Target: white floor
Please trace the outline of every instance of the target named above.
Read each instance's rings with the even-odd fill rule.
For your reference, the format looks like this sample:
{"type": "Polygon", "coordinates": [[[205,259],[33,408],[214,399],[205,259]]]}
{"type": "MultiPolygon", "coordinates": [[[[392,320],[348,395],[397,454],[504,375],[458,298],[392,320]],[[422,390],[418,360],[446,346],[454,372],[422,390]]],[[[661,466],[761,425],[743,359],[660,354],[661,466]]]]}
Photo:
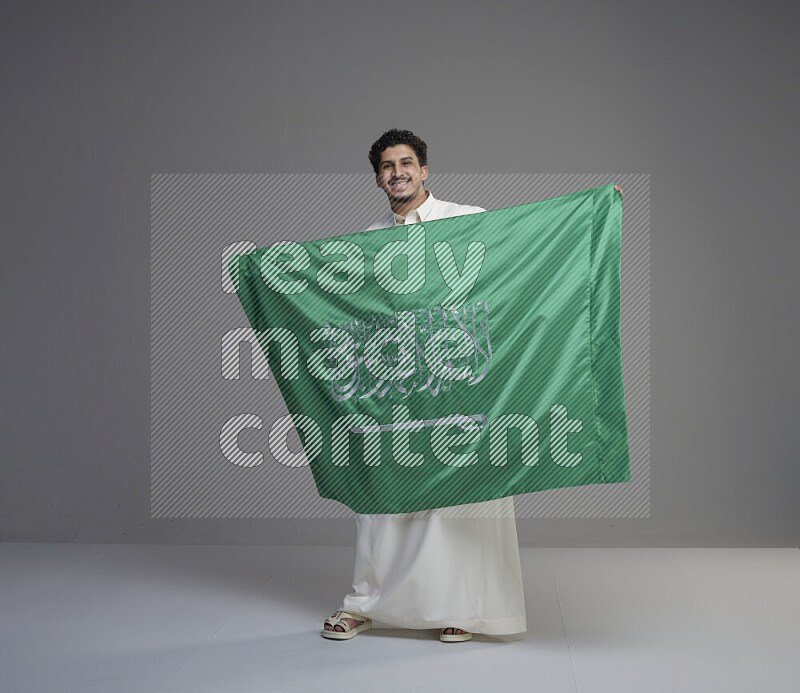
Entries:
{"type": "Polygon", "coordinates": [[[21,544],[0,544],[0,691],[14,693],[61,691],[235,693],[257,691],[482,691],[527,691],[596,693],[691,692],[800,692],[800,552],[796,549],[522,549],[528,629],[522,636],[494,637],[477,635],[465,643],[439,643],[437,631],[374,629],[342,643],[319,637],[322,620],[334,610],[350,586],[353,548],[305,547],[21,544]]]}

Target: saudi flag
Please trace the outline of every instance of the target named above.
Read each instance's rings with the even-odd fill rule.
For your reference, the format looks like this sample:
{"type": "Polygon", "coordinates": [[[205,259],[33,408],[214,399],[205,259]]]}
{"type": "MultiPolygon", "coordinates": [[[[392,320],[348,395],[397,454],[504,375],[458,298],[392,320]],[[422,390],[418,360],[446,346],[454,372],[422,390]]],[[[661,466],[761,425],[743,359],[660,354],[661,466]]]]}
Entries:
{"type": "Polygon", "coordinates": [[[254,361],[267,359],[291,415],[273,425],[270,435],[284,436],[292,425],[298,430],[320,496],[340,501],[357,513],[401,513],[477,502],[547,489],[630,481],[630,467],[620,342],[621,195],[608,185],[526,205],[300,243],[285,241],[233,257],[228,268],[251,328],[254,361]]]}

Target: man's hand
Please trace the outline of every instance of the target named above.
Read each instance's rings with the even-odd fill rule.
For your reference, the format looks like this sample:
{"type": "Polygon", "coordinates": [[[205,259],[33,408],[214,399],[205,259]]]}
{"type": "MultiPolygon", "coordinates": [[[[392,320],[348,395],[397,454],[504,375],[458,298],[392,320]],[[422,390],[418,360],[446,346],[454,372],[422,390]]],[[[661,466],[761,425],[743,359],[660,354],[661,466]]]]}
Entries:
{"type": "Polygon", "coordinates": [[[623,193],[623,192],[619,185],[614,185],[614,189],[620,193],[621,196],[623,193]]]}

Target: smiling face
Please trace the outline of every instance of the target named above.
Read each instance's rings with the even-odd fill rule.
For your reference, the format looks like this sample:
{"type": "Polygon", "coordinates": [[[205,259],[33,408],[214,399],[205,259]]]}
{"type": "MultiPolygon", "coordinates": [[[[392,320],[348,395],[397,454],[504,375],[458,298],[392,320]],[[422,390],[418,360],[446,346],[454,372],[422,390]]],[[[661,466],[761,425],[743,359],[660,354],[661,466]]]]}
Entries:
{"type": "Polygon", "coordinates": [[[422,182],[429,176],[427,166],[420,166],[418,158],[413,148],[403,143],[385,148],[381,155],[376,181],[377,185],[386,192],[392,207],[398,214],[414,209],[424,202],[427,196],[422,182]]]}

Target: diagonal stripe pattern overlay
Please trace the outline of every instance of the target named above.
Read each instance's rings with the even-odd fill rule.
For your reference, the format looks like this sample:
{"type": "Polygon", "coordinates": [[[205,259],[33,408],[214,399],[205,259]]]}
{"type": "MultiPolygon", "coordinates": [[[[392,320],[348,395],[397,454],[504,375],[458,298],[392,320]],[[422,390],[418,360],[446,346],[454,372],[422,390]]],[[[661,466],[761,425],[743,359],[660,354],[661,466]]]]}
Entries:
{"type": "MultiPolygon", "coordinates": [[[[151,513],[152,517],[328,518],[353,516],[353,512],[341,503],[320,498],[297,435],[292,428],[282,449],[266,444],[272,428],[285,430],[288,411],[258,342],[238,347],[248,325],[223,258],[281,241],[298,243],[361,231],[387,212],[386,196],[375,187],[373,176],[356,174],[160,174],[151,176],[151,513]]],[[[631,482],[555,489],[515,496],[517,517],[649,517],[649,358],[650,306],[649,174],[439,174],[430,176],[426,185],[439,198],[492,210],[521,205],[612,183],[620,184],[624,192],[622,243],[622,352],[631,467],[631,482]]],[[[296,359],[281,350],[280,377],[299,368],[296,359]]],[[[305,438],[309,456],[321,442],[312,435],[305,438]]],[[[320,273],[318,281],[337,281],[320,273]]],[[[469,418],[479,411],[464,411],[469,418]]]]}

